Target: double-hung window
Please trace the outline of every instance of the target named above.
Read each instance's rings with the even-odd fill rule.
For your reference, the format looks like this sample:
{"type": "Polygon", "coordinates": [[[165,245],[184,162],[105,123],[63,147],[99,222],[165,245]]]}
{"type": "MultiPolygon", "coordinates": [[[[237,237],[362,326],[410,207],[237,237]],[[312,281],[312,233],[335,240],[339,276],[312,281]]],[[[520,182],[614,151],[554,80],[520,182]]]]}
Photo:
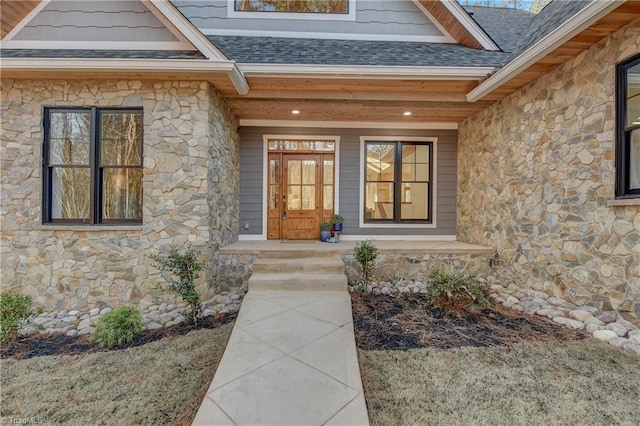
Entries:
{"type": "Polygon", "coordinates": [[[408,142],[366,141],[364,145],[365,165],[366,169],[365,174],[364,203],[365,203],[364,218],[364,223],[432,223],[433,173],[432,161],[433,155],[433,142],[408,142]]]}
{"type": "Polygon", "coordinates": [[[616,197],[640,197],[640,55],[637,55],[629,60],[617,66],[617,137],[616,168],[617,172],[616,197]]]}
{"type": "Polygon", "coordinates": [[[140,224],[142,220],[142,133],[142,110],[136,109],[63,108],[46,108],[44,116],[43,180],[43,223],[93,224],[140,224]]]}

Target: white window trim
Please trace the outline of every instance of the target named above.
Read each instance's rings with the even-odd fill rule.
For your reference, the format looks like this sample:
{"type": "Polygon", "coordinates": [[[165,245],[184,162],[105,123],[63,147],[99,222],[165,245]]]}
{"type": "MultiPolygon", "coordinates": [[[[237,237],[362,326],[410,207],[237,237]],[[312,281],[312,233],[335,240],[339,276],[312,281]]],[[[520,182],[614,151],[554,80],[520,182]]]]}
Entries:
{"type": "Polygon", "coordinates": [[[396,136],[360,136],[360,148],[359,152],[360,160],[360,177],[359,200],[359,228],[385,228],[389,229],[398,228],[433,229],[437,228],[437,144],[438,138],[434,137],[418,137],[396,136]],[[364,223],[364,207],[365,173],[366,166],[364,158],[365,144],[368,141],[383,141],[396,142],[400,141],[415,142],[431,142],[433,145],[433,157],[431,167],[433,168],[432,203],[432,223],[427,224],[405,223],[384,224],[372,223],[364,223]]]}
{"type": "Polygon", "coordinates": [[[310,13],[280,12],[249,12],[235,11],[235,0],[227,0],[227,18],[261,19],[278,19],[301,20],[315,20],[338,21],[356,21],[356,0],[349,0],[349,12],[346,14],[310,13]]]}
{"type": "Polygon", "coordinates": [[[339,213],[339,180],[340,170],[339,166],[340,140],[340,136],[322,135],[286,134],[263,134],[263,177],[263,191],[262,198],[263,202],[262,221],[263,234],[239,234],[239,240],[267,240],[268,202],[268,140],[273,139],[308,140],[330,140],[335,142],[334,161],[334,213],[339,213]],[[250,236],[254,238],[246,238],[250,236]]]}

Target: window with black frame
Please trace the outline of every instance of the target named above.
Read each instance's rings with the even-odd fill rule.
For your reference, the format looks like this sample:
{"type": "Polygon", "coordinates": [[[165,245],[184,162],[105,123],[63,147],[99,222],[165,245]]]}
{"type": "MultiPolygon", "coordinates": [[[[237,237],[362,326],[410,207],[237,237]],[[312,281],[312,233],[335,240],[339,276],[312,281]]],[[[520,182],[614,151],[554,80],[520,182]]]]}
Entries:
{"type": "Polygon", "coordinates": [[[640,197],[640,54],[618,65],[617,70],[617,138],[616,165],[617,175],[616,196],[633,198],[640,197]]]}
{"type": "Polygon", "coordinates": [[[44,117],[43,184],[43,223],[94,224],[140,224],[142,220],[142,111],[138,109],[104,109],[94,108],[80,109],[46,108],[44,117]]]}
{"type": "Polygon", "coordinates": [[[365,215],[364,219],[365,223],[432,223],[432,203],[433,191],[432,187],[433,175],[432,164],[433,142],[400,142],[366,141],[365,146],[365,165],[366,169],[364,191],[365,215]]]}

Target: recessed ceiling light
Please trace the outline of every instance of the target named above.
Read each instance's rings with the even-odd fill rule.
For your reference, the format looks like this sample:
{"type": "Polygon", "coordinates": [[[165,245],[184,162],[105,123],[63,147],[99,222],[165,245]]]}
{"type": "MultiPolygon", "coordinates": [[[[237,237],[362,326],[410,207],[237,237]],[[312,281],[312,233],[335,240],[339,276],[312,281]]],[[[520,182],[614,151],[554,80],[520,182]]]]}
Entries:
{"type": "Polygon", "coordinates": [[[292,114],[298,114],[301,112],[298,110],[292,110],[292,112],[291,110],[292,114]]]}
{"type": "Polygon", "coordinates": [[[406,111],[402,114],[405,116],[409,116],[413,114],[409,111],[406,111]]]}

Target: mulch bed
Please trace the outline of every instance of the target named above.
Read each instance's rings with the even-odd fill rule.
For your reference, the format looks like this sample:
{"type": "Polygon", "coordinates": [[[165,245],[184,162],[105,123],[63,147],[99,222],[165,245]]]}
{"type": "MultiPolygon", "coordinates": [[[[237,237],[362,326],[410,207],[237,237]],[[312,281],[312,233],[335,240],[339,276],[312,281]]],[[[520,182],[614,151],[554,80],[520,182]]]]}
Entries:
{"type": "Polygon", "coordinates": [[[545,318],[512,310],[496,305],[477,313],[464,312],[458,315],[446,312],[430,305],[424,295],[412,294],[393,296],[378,295],[374,296],[352,293],[352,306],[357,347],[363,350],[404,350],[431,347],[442,349],[448,349],[466,346],[479,347],[490,347],[509,346],[522,342],[553,342],[585,339],[589,334],[569,330],[545,318]]]}
{"type": "Polygon", "coordinates": [[[117,346],[111,349],[107,349],[90,342],[90,335],[70,337],[60,333],[34,334],[20,338],[16,341],[4,344],[0,348],[0,358],[26,359],[40,356],[61,355],[75,355],[112,350],[120,350],[147,344],[168,337],[178,337],[198,329],[213,329],[234,321],[238,313],[229,313],[218,317],[208,316],[198,325],[179,324],[171,327],[145,331],[128,344],[117,346]]]}

